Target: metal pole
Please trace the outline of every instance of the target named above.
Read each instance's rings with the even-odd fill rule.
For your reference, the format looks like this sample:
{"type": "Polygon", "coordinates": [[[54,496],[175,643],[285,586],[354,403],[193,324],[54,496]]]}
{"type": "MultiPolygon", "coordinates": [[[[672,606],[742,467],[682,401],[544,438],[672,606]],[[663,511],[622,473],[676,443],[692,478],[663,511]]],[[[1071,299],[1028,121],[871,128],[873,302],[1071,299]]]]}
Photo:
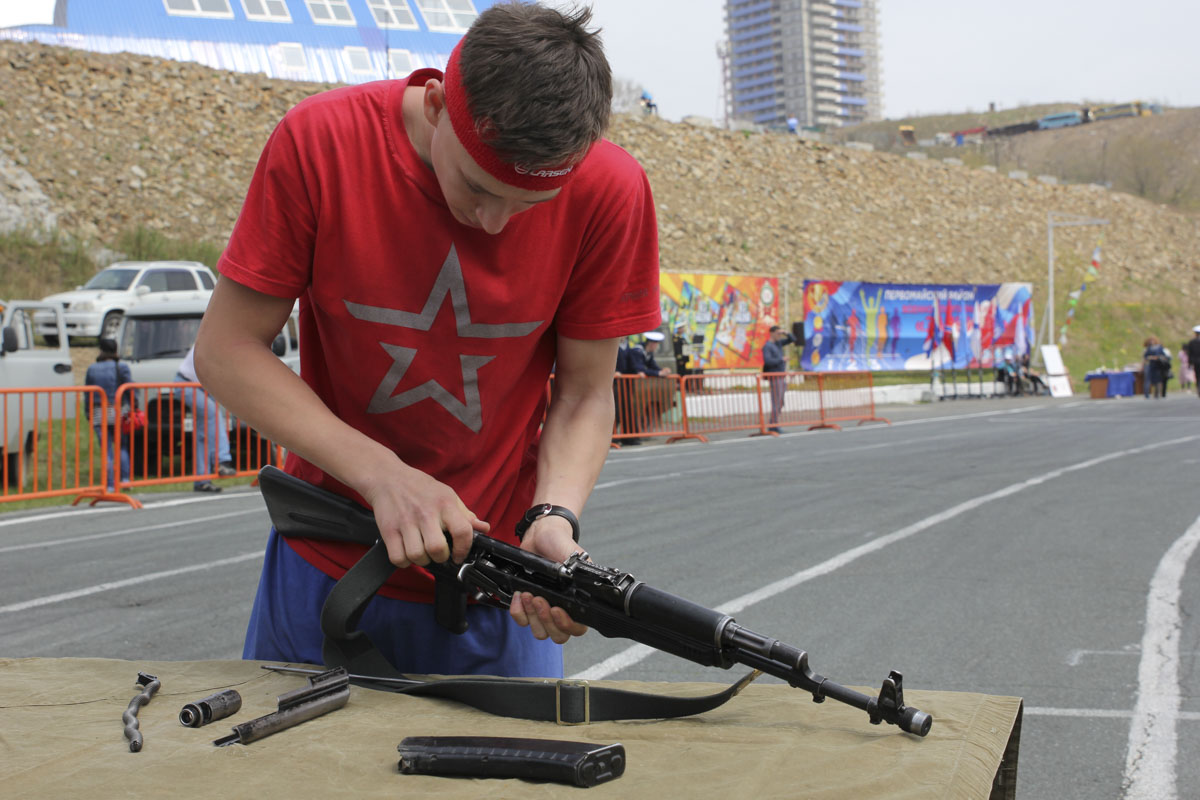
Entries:
{"type": "Polygon", "coordinates": [[[1055,330],[1054,299],[1054,227],[1053,212],[1048,212],[1047,218],[1048,232],[1048,291],[1047,302],[1048,326],[1047,339],[1053,339],[1055,330]]]}
{"type": "Polygon", "coordinates": [[[1040,345],[1055,340],[1054,285],[1055,262],[1054,247],[1054,227],[1067,227],[1101,225],[1109,225],[1108,220],[1084,217],[1079,215],[1050,211],[1047,215],[1048,257],[1048,290],[1045,309],[1043,315],[1045,342],[1042,338],[1042,332],[1038,333],[1034,343],[1034,351],[1031,355],[1031,364],[1035,363],[1035,359],[1040,359],[1040,345]]]}

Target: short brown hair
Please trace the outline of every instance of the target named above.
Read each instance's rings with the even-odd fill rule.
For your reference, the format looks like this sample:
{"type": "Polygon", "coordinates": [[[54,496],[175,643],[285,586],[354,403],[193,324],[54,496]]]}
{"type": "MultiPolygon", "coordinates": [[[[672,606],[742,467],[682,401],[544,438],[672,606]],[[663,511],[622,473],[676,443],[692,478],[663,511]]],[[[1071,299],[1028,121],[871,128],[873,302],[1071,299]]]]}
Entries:
{"type": "Polygon", "coordinates": [[[534,168],[555,167],[576,163],[607,129],[612,102],[612,77],[597,30],[587,31],[592,9],[584,7],[565,13],[535,4],[510,2],[496,4],[480,14],[463,39],[461,54],[462,80],[479,134],[504,161],[534,168]]]}

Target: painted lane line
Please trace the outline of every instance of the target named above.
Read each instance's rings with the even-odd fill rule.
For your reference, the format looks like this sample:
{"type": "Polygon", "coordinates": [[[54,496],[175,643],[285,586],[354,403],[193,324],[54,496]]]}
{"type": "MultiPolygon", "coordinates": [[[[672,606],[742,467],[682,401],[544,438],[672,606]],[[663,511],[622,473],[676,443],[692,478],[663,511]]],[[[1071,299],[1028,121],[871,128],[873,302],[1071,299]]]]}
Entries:
{"type": "Polygon", "coordinates": [[[1172,800],[1176,798],[1177,721],[1180,713],[1181,695],[1179,662],[1180,634],[1183,624],[1180,606],[1181,586],[1188,561],[1200,543],[1200,517],[1168,549],[1159,563],[1150,584],[1138,676],[1138,694],[1130,730],[1123,786],[1125,800],[1172,800]]]}
{"type": "MultiPolygon", "coordinates": [[[[77,516],[104,514],[121,511],[133,513],[133,509],[123,505],[106,507],[73,509],[28,516],[12,517],[0,520],[0,527],[4,527],[77,516]]],[[[144,503],[142,508],[149,510],[201,503],[222,501],[246,498],[261,498],[257,492],[232,492],[228,494],[198,498],[182,498],[152,503],[144,503]]]]}
{"type": "Polygon", "coordinates": [[[82,597],[191,573],[263,558],[264,550],[255,551],[220,560],[143,575],[118,581],[108,582],[67,592],[41,597],[0,607],[0,614],[10,613],[67,601],[82,597]]]}
{"type": "MultiPolygon", "coordinates": [[[[964,502],[891,533],[849,550],[820,563],[718,606],[715,610],[731,615],[811,580],[831,573],[865,556],[989,503],[1074,472],[1086,469],[1114,460],[1200,439],[1200,435],[1192,435],[1110,453],[1050,471],[964,502]]],[[[600,680],[637,663],[658,651],[638,643],[572,676],[574,680],[600,680]]]]}
{"type": "MultiPolygon", "coordinates": [[[[1105,718],[1130,719],[1134,717],[1136,711],[1130,710],[1105,709],[1056,708],[1050,707],[1032,707],[1026,706],[1023,711],[1024,716],[1045,716],[1071,718],[1105,718]]],[[[1180,712],[1176,717],[1181,721],[1195,722],[1200,721],[1200,712],[1180,712]]]]}
{"type": "Polygon", "coordinates": [[[611,488],[632,483],[638,484],[671,479],[720,470],[750,466],[749,464],[720,464],[696,469],[657,474],[650,476],[640,476],[594,484],[593,491],[611,488]]]}
{"type": "Polygon", "coordinates": [[[192,519],[157,524],[128,529],[55,540],[41,541],[0,547],[0,554],[32,549],[73,544],[170,528],[174,529],[184,525],[199,524],[227,518],[252,514],[263,513],[264,509],[257,508],[247,510],[218,514],[192,519]]]}

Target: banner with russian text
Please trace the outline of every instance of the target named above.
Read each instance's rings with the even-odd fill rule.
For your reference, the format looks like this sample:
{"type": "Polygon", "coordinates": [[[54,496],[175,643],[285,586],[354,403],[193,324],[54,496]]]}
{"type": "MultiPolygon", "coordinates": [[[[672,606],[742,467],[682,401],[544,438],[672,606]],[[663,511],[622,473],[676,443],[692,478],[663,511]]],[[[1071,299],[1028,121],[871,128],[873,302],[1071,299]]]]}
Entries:
{"type": "Polygon", "coordinates": [[[989,368],[1011,353],[1017,359],[1028,352],[1033,338],[1032,284],[1024,283],[969,285],[893,284],[805,280],[803,296],[805,340],[801,368],[808,371],[874,371],[989,368]]]}
{"type": "Polygon", "coordinates": [[[660,304],[663,318],[671,335],[682,340],[693,368],[715,369],[762,368],[761,348],[767,340],[770,326],[780,324],[779,279],[772,277],[731,274],[674,273],[662,272],[660,276],[660,304]]]}

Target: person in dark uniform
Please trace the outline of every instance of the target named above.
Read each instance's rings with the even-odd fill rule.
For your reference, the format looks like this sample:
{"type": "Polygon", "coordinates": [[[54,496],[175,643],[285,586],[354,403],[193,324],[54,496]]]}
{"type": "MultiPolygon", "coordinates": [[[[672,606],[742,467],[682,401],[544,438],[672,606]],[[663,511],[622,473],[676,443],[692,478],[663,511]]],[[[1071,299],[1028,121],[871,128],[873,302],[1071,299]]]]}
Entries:
{"type": "MultiPolygon", "coordinates": [[[[615,367],[613,388],[614,394],[614,434],[622,431],[628,433],[628,425],[630,394],[628,390],[628,381],[622,380],[622,376],[628,374],[629,352],[629,343],[623,336],[619,343],[615,367]]],[[[618,441],[615,437],[611,440],[613,444],[640,444],[640,438],[628,438],[618,441]]]]}
{"type": "Polygon", "coordinates": [[[769,337],[762,349],[763,359],[763,372],[768,375],[771,395],[771,406],[769,431],[778,434],[780,430],[777,423],[780,412],[784,407],[787,381],[785,373],[787,369],[787,360],[783,350],[783,346],[796,342],[790,334],[777,325],[770,328],[769,337]]]}
{"type": "Polygon", "coordinates": [[[1167,377],[1170,370],[1170,358],[1166,353],[1159,340],[1153,336],[1149,336],[1145,341],[1145,349],[1143,355],[1143,380],[1144,396],[1149,399],[1152,395],[1157,399],[1165,398],[1167,377]]]}
{"type": "MultiPolygon", "coordinates": [[[[626,390],[624,397],[627,401],[625,425],[632,426],[635,430],[648,432],[660,429],[660,420],[664,412],[674,405],[674,387],[663,385],[669,382],[658,379],[671,374],[671,369],[659,366],[655,359],[655,352],[665,339],[665,335],[658,331],[650,331],[643,335],[644,344],[628,346],[623,374],[645,378],[647,381],[626,381],[622,388],[626,390]]],[[[641,439],[624,439],[621,444],[639,444],[641,439]]]]}
{"type": "Polygon", "coordinates": [[[637,374],[653,376],[664,376],[671,373],[670,368],[660,367],[653,356],[666,336],[658,331],[652,331],[644,334],[644,345],[635,345],[628,348],[626,369],[625,374],[637,374]]]}
{"type": "Polygon", "coordinates": [[[1200,324],[1193,328],[1194,337],[1187,342],[1185,348],[1187,353],[1189,364],[1196,370],[1198,377],[1196,384],[1198,393],[1200,393],[1200,324]]]}

